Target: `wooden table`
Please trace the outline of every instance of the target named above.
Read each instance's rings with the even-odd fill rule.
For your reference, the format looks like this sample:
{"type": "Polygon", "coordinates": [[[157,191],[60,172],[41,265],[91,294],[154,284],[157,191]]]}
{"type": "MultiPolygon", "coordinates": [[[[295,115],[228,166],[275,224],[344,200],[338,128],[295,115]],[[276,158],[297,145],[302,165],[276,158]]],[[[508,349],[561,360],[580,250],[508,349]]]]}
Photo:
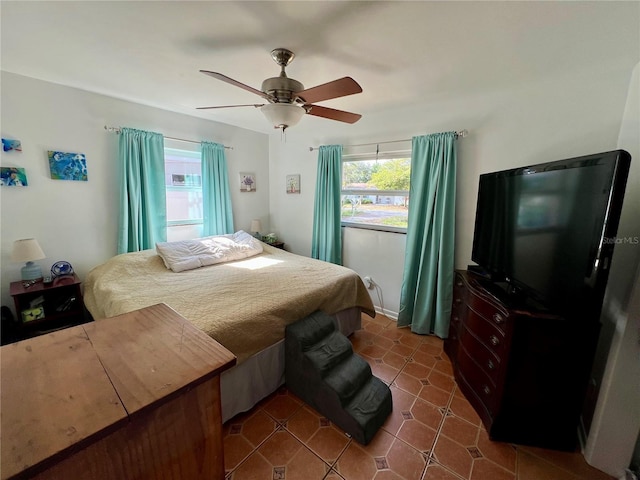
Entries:
{"type": "Polygon", "coordinates": [[[24,340],[1,348],[1,479],[35,478],[40,479],[224,479],[221,422],[219,374],[236,363],[234,355],[163,303],[126,314],[24,340]]]}

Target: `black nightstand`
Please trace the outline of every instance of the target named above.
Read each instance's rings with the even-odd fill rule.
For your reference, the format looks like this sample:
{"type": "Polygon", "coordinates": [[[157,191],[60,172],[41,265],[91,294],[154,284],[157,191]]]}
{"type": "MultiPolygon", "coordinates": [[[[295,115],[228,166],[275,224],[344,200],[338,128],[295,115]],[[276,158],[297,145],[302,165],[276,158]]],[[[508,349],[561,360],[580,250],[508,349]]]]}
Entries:
{"type": "Polygon", "coordinates": [[[276,248],[283,249],[284,251],[284,242],[280,241],[275,241],[277,242],[269,243],[268,244],[268,245],[272,246],[276,248]]]}
{"type": "Polygon", "coordinates": [[[10,294],[14,299],[16,314],[16,332],[19,340],[36,336],[89,321],[83,302],[81,290],[81,282],[76,274],[56,277],[51,284],[46,285],[41,281],[31,284],[18,281],[10,283],[10,294]],[[34,301],[44,310],[40,318],[24,321],[23,312],[30,309],[34,301]]]}

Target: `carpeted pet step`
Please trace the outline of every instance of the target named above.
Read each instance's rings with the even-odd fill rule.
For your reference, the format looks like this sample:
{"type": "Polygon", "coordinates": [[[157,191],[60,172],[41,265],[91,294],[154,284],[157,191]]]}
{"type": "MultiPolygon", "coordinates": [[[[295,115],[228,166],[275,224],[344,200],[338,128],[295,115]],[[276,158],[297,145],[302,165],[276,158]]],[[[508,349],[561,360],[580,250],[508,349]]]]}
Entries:
{"type": "Polygon", "coordinates": [[[369,443],[377,431],[391,412],[392,402],[391,393],[387,385],[372,375],[371,368],[363,358],[353,353],[351,342],[339,332],[333,318],[321,312],[315,312],[306,318],[287,326],[285,336],[285,377],[288,388],[295,394],[353,437],[357,441],[365,445],[369,443]]]}
{"type": "Polygon", "coordinates": [[[333,331],[313,346],[308,349],[304,354],[322,377],[344,360],[353,355],[352,345],[348,339],[338,331],[333,331]]]}
{"type": "Polygon", "coordinates": [[[362,387],[366,383],[372,378],[372,372],[370,366],[363,358],[356,354],[353,354],[335,367],[324,379],[325,381],[339,397],[342,405],[346,405],[356,394],[362,387]]]}

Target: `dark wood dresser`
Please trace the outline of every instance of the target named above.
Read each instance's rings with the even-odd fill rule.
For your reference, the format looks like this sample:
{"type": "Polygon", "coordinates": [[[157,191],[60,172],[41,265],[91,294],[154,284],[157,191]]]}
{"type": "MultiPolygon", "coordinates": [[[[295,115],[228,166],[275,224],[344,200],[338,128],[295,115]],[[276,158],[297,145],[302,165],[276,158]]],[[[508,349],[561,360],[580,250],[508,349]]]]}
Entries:
{"type": "Polygon", "coordinates": [[[445,342],[445,351],[452,362],[457,383],[482,420],[491,438],[496,440],[562,450],[572,450],[576,448],[578,424],[599,331],[599,323],[579,318],[569,318],[538,309],[509,298],[501,288],[470,272],[456,271],[449,337],[445,342]]]}

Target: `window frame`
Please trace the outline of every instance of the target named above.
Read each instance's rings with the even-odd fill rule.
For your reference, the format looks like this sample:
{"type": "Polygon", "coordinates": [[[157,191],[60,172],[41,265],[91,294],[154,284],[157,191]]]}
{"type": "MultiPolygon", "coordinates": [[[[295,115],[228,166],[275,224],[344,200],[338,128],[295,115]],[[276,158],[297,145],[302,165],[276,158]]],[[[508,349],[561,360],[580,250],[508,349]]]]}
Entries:
{"type": "MultiPolygon", "coordinates": [[[[181,148],[165,146],[163,151],[165,162],[165,190],[167,193],[171,191],[179,191],[183,192],[188,191],[199,191],[202,198],[202,181],[201,158],[201,152],[198,150],[190,150],[181,148]],[[167,177],[172,178],[175,173],[166,171],[167,159],[167,152],[173,153],[174,156],[180,156],[183,158],[188,158],[193,160],[193,163],[200,163],[200,186],[190,185],[174,185],[172,180],[167,184],[167,177]]],[[[204,222],[203,218],[198,219],[166,220],[166,228],[174,227],[199,225],[203,226],[204,222]]],[[[186,175],[193,175],[191,174],[183,174],[186,175]]]]}
{"type": "MultiPolygon", "coordinates": [[[[409,197],[410,190],[379,190],[345,189],[342,188],[344,171],[344,164],[359,161],[376,161],[400,159],[407,159],[411,160],[411,150],[403,150],[401,151],[376,153],[366,154],[346,154],[342,156],[341,175],[341,200],[343,195],[389,196],[402,196],[409,197]]],[[[342,202],[341,205],[341,228],[353,228],[402,234],[406,234],[407,227],[401,227],[345,221],[342,216],[342,202]]]]}

